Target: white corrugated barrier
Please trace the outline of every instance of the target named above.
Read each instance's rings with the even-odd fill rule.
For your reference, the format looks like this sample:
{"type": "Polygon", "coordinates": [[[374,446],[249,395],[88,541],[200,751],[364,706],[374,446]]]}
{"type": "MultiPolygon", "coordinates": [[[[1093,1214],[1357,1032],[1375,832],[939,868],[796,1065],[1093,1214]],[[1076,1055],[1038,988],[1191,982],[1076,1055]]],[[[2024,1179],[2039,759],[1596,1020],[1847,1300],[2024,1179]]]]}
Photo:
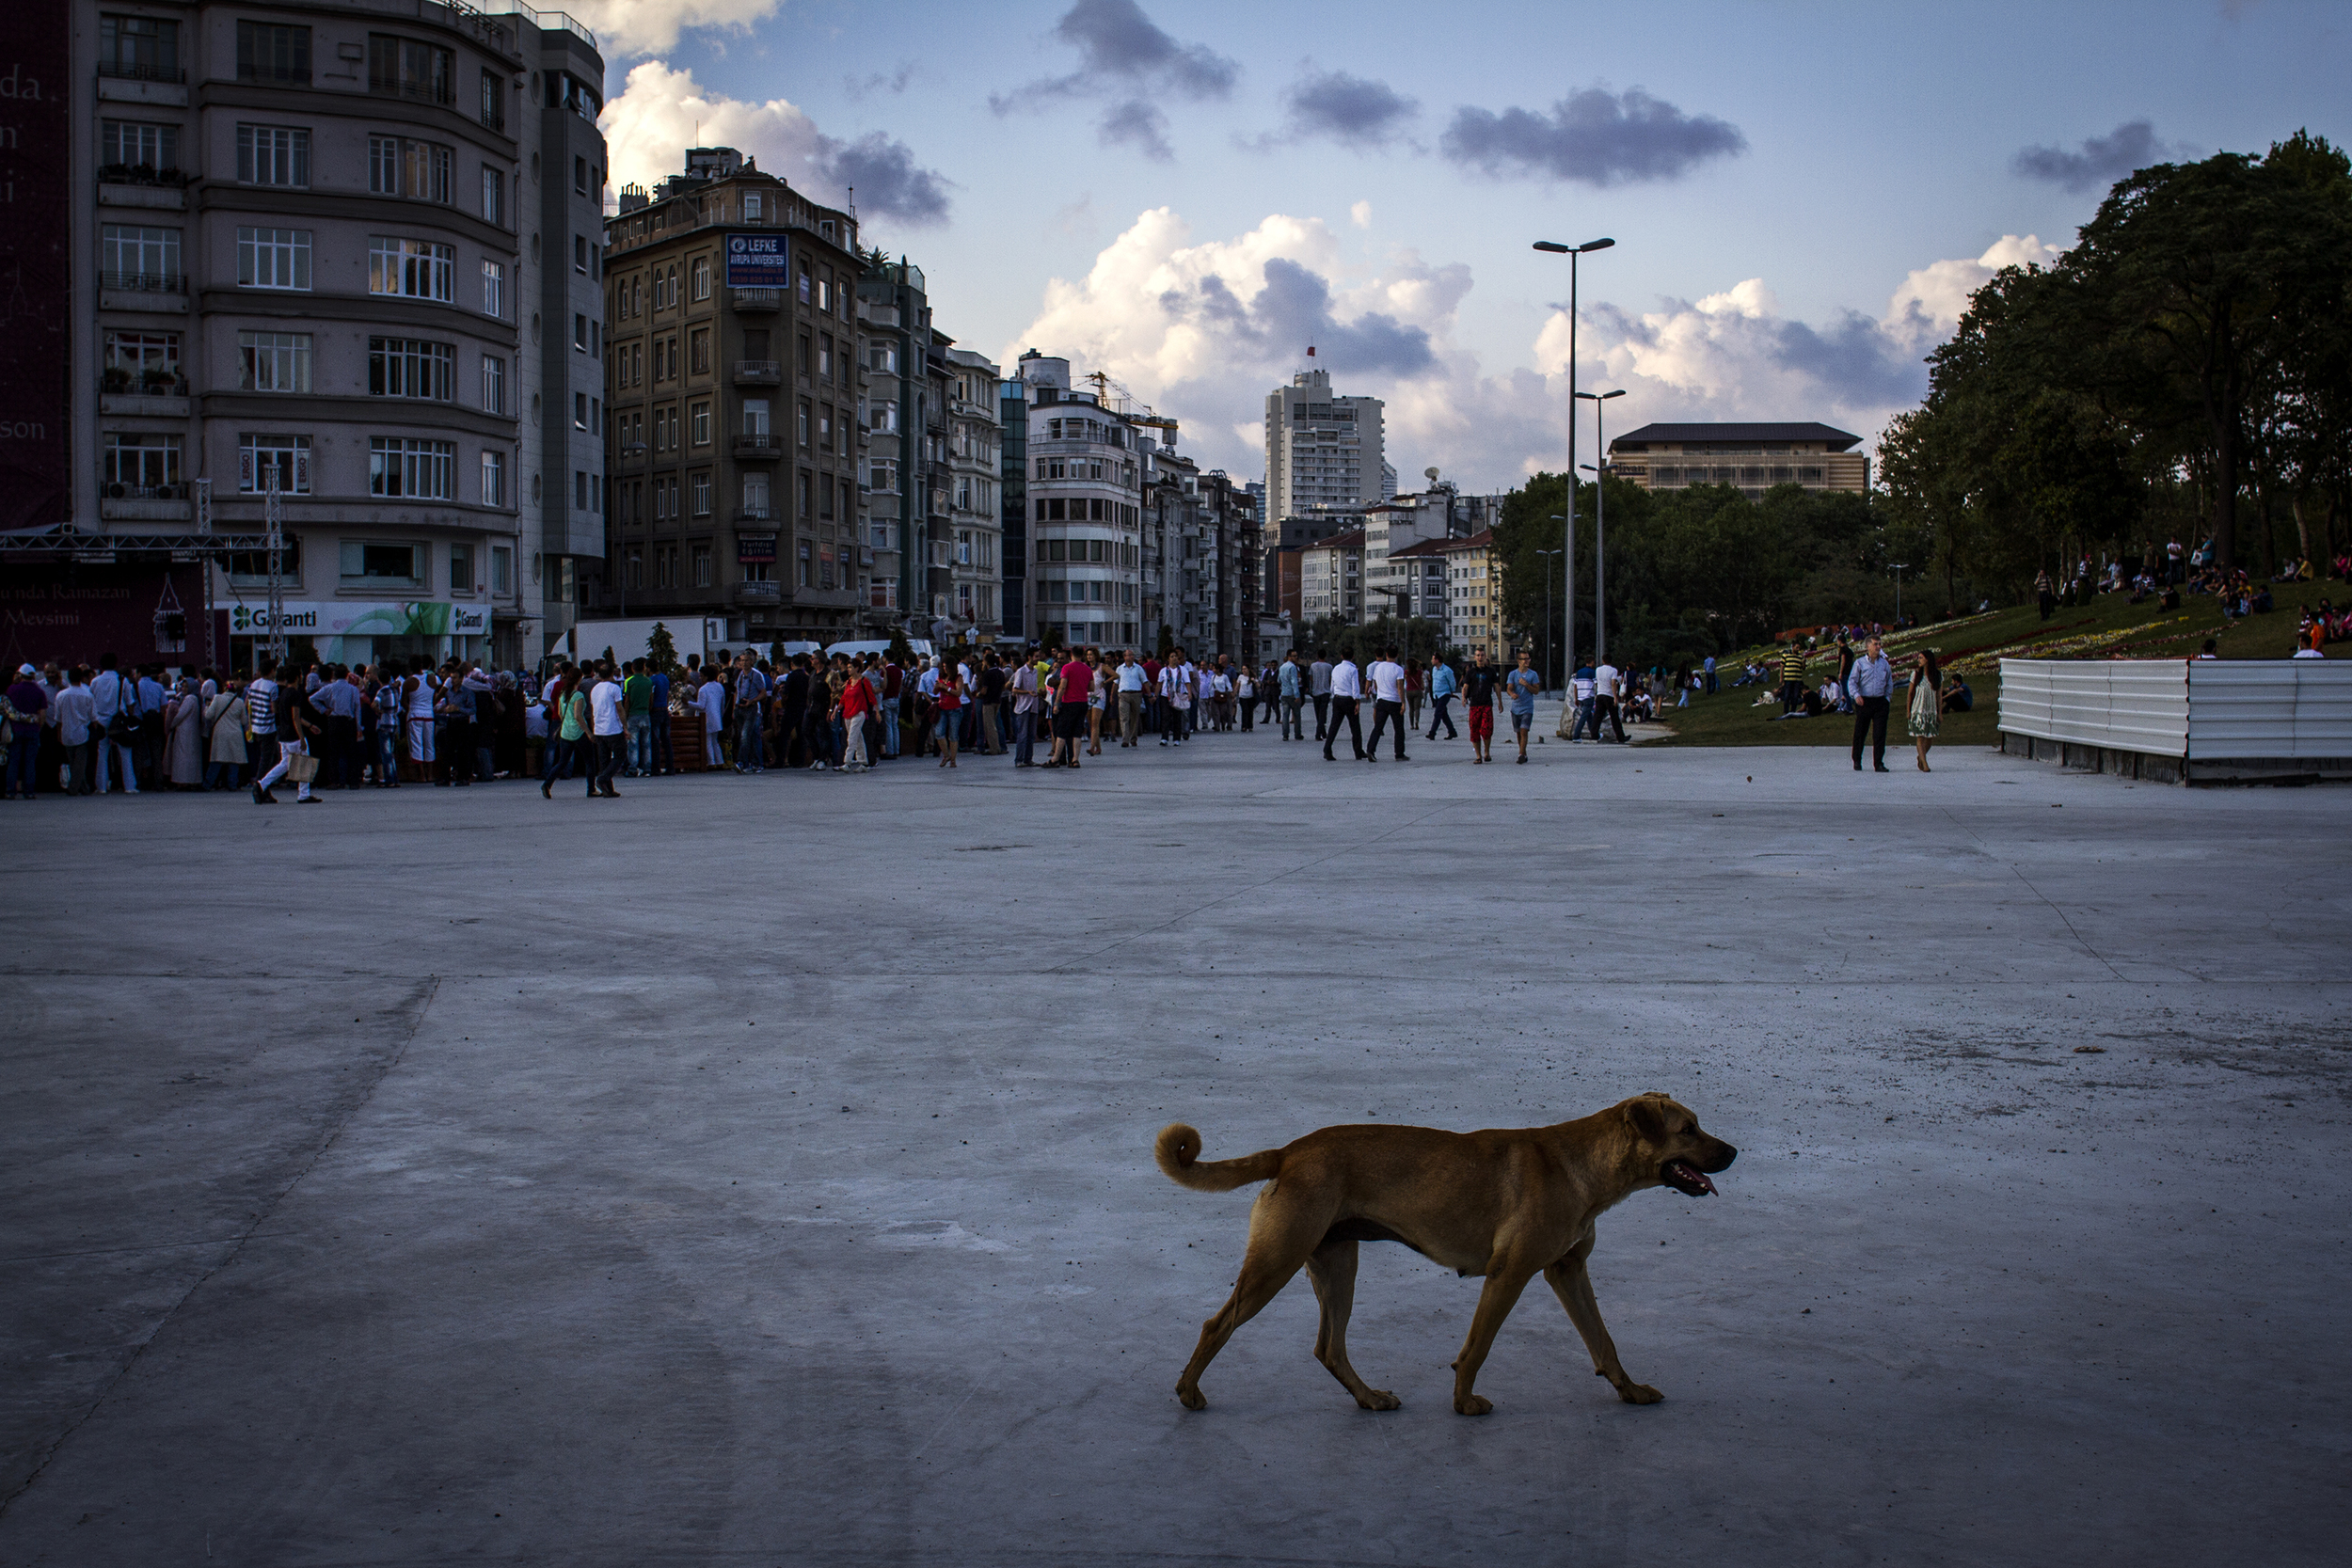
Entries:
{"type": "Polygon", "coordinates": [[[1997,720],[2005,749],[2107,771],[2170,779],[2352,770],[2352,660],[2046,660],[2003,659],[1997,720]]]}

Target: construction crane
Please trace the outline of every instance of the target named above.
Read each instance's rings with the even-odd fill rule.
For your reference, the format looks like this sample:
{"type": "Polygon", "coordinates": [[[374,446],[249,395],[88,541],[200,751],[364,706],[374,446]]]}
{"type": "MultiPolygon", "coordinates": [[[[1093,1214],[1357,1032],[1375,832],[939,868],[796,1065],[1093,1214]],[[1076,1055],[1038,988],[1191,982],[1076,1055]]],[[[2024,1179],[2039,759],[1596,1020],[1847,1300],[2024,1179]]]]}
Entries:
{"type": "Polygon", "coordinates": [[[1175,418],[1158,415],[1152,407],[1135,396],[1130,389],[1103,371],[1097,370],[1079,378],[1094,385],[1100,405],[1128,417],[1134,422],[1164,429],[1167,433],[1165,444],[1173,447],[1178,428],[1175,418]]]}

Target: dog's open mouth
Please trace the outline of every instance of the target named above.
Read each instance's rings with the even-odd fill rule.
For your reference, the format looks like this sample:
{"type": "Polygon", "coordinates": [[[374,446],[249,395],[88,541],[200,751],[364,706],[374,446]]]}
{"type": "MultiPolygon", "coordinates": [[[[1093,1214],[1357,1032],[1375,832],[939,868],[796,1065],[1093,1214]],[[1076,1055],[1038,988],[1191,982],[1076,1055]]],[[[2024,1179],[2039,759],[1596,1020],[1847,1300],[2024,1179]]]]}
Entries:
{"type": "Polygon", "coordinates": [[[1666,1163],[1661,1168],[1661,1180],[1690,1197],[1715,1195],[1717,1190],[1708,1176],[1688,1162],[1677,1159],[1666,1163]]]}

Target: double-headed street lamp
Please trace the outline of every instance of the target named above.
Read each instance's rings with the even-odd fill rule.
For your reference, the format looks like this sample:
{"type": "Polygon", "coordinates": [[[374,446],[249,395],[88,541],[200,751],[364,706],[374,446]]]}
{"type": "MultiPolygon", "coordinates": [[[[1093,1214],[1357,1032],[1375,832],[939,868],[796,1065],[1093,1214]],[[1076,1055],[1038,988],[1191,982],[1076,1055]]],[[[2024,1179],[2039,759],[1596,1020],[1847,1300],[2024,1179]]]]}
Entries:
{"type": "Polygon", "coordinates": [[[1615,242],[1606,237],[1573,245],[1547,241],[1534,242],[1534,250],[1568,256],[1571,265],[1571,285],[1569,308],[1570,340],[1567,365],[1572,398],[1569,423],[1566,513],[1564,522],[1564,641],[1565,657],[1573,668],[1575,613],[1573,594],[1574,562],[1575,476],[1577,472],[1574,409],[1578,306],[1578,261],[1582,254],[1613,247],[1615,242]]]}
{"type": "Polygon", "coordinates": [[[1597,454],[1601,458],[1597,465],[1583,465],[1584,469],[1596,473],[1596,667],[1605,659],[1605,489],[1603,479],[1609,468],[1602,427],[1603,404],[1609,400],[1625,395],[1625,388],[1599,394],[1573,393],[1575,398],[1595,402],[1597,454]]]}

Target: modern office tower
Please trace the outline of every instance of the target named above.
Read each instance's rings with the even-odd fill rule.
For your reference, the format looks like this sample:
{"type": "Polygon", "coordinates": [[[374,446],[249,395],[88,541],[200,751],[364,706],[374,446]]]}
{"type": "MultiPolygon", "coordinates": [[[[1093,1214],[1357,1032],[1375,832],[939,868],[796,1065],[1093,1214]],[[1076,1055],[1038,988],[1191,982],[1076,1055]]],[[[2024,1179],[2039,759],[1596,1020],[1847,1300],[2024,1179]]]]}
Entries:
{"type": "MultiPolygon", "coordinates": [[[[596,604],[604,614],[699,616],[710,642],[833,641],[859,634],[873,574],[866,503],[861,488],[868,431],[898,439],[904,416],[895,389],[869,400],[859,296],[862,271],[854,217],[809,199],[731,148],[688,149],[685,169],[649,193],[630,186],[606,225],[612,553],[596,604]],[[727,240],[739,235],[784,240],[777,285],[729,286],[727,240]]],[[[898,374],[896,321],[885,332],[887,379],[898,374]]],[[[883,476],[896,499],[896,467],[883,476]]]]}
{"type": "MultiPolygon", "coordinates": [[[[1265,401],[1266,518],[1269,525],[1315,506],[1353,506],[1384,500],[1383,404],[1377,398],[1334,396],[1328,372],[1311,369],[1295,373],[1290,385],[1269,393],[1265,401]]],[[[1393,472],[1388,478],[1388,493],[1392,493],[1393,472]]]]}
{"type": "MultiPolygon", "coordinates": [[[[70,323],[56,447],[66,483],[24,523],[116,535],[53,562],[12,562],[12,590],[89,601],[153,602],[153,648],[169,660],[246,664],[270,633],[266,557],[242,550],[211,570],[189,534],[258,535],[274,486],[285,532],[278,583],[290,652],[342,663],[468,654],[511,663],[536,657],[565,560],[601,551],[600,456],[595,437],[602,313],[592,277],[605,146],[595,126],[603,64],[589,31],[560,13],[291,0],[267,6],[72,3],[55,38],[66,58],[19,67],[71,86],[69,263],[30,311],[70,323]],[[564,422],[578,396],[590,423],[576,441],[564,422]]],[[[89,633],[127,657],[147,653],[103,618],[89,633]]]]}

